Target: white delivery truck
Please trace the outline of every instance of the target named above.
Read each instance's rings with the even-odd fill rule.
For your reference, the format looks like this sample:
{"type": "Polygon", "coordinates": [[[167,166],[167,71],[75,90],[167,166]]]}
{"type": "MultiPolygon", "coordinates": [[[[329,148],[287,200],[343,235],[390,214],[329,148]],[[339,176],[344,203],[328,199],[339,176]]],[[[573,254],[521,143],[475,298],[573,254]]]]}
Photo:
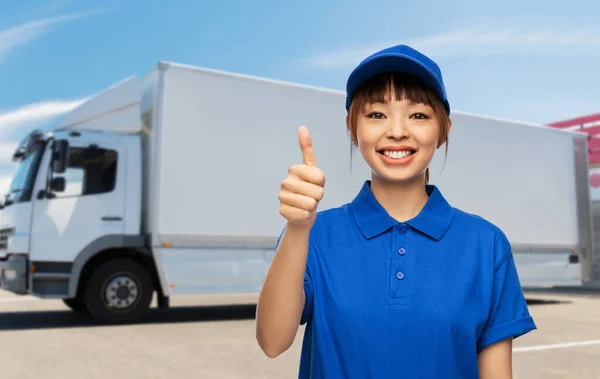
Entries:
{"type": "MultiPolygon", "coordinates": [[[[62,300],[74,310],[88,313],[101,322],[130,322],[140,318],[151,306],[154,295],[160,308],[168,308],[170,296],[186,294],[209,295],[216,303],[230,295],[244,294],[256,298],[273,256],[275,242],[285,223],[278,210],[278,188],[290,165],[301,161],[296,128],[306,124],[313,135],[314,147],[328,180],[321,210],[351,201],[371,172],[358,154],[350,160],[350,142],[345,125],[344,93],[170,63],[161,62],[144,79],[129,78],[96,95],[66,115],[50,131],[35,131],[25,138],[13,155],[19,165],[1,210],[0,241],[0,288],[17,293],[62,300]]],[[[580,285],[591,265],[591,230],[586,135],[455,112],[447,162],[441,148],[431,167],[431,179],[454,205],[488,218],[505,230],[512,244],[524,286],[580,285]]]]}

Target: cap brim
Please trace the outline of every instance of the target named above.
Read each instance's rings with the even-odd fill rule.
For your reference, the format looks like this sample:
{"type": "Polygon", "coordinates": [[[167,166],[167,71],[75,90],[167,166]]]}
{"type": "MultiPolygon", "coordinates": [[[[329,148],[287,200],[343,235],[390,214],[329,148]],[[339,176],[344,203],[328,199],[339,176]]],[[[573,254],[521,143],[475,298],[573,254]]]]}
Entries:
{"type": "MultiPolygon", "coordinates": [[[[346,89],[348,96],[346,107],[348,110],[350,101],[358,87],[367,80],[379,74],[390,72],[396,72],[405,73],[420,78],[436,92],[443,102],[445,97],[444,91],[435,74],[419,62],[408,56],[396,54],[386,54],[378,56],[371,60],[364,62],[351,73],[348,79],[346,89]]],[[[447,109],[448,104],[444,103],[447,109]]]]}

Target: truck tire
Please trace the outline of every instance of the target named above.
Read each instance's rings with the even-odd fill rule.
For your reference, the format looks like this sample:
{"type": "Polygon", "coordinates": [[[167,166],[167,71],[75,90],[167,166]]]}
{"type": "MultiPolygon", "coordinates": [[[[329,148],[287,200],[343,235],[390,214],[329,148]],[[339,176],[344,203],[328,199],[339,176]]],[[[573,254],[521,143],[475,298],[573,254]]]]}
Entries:
{"type": "Polygon", "coordinates": [[[90,315],[98,322],[108,324],[130,323],[138,320],[148,312],[154,291],[150,274],[142,265],[128,258],[120,258],[108,261],[98,266],[92,273],[86,286],[85,293],[85,300],[90,315]]]}
{"type": "Polygon", "coordinates": [[[87,307],[84,301],[83,301],[81,297],[77,297],[75,298],[63,299],[64,304],[69,307],[72,311],[79,313],[86,313],[88,312],[87,307]]]}

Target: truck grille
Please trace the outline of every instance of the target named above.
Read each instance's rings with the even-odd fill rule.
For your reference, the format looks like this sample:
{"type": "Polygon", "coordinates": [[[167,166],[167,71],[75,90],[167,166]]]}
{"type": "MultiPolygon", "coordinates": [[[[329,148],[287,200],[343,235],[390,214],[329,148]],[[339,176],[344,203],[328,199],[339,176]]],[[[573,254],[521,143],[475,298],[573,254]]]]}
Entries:
{"type": "Polygon", "coordinates": [[[4,229],[0,229],[0,251],[2,250],[6,250],[8,247],[8,238],[14,234],[14,228],[6,228],[4,229]]]}

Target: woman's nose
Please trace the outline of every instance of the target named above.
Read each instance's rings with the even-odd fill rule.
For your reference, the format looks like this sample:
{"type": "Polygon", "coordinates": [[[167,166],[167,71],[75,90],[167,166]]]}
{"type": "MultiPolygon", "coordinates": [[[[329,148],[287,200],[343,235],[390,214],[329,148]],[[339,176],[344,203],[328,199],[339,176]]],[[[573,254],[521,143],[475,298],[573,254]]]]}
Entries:
{"type": "Polygon", "coordinates": [[[399,118],[397,119],[390,119],[390,127],[388,131],[388,136],[395,139],[399,139],[408,136],[408,132],[405,120],[399,118]]]}

